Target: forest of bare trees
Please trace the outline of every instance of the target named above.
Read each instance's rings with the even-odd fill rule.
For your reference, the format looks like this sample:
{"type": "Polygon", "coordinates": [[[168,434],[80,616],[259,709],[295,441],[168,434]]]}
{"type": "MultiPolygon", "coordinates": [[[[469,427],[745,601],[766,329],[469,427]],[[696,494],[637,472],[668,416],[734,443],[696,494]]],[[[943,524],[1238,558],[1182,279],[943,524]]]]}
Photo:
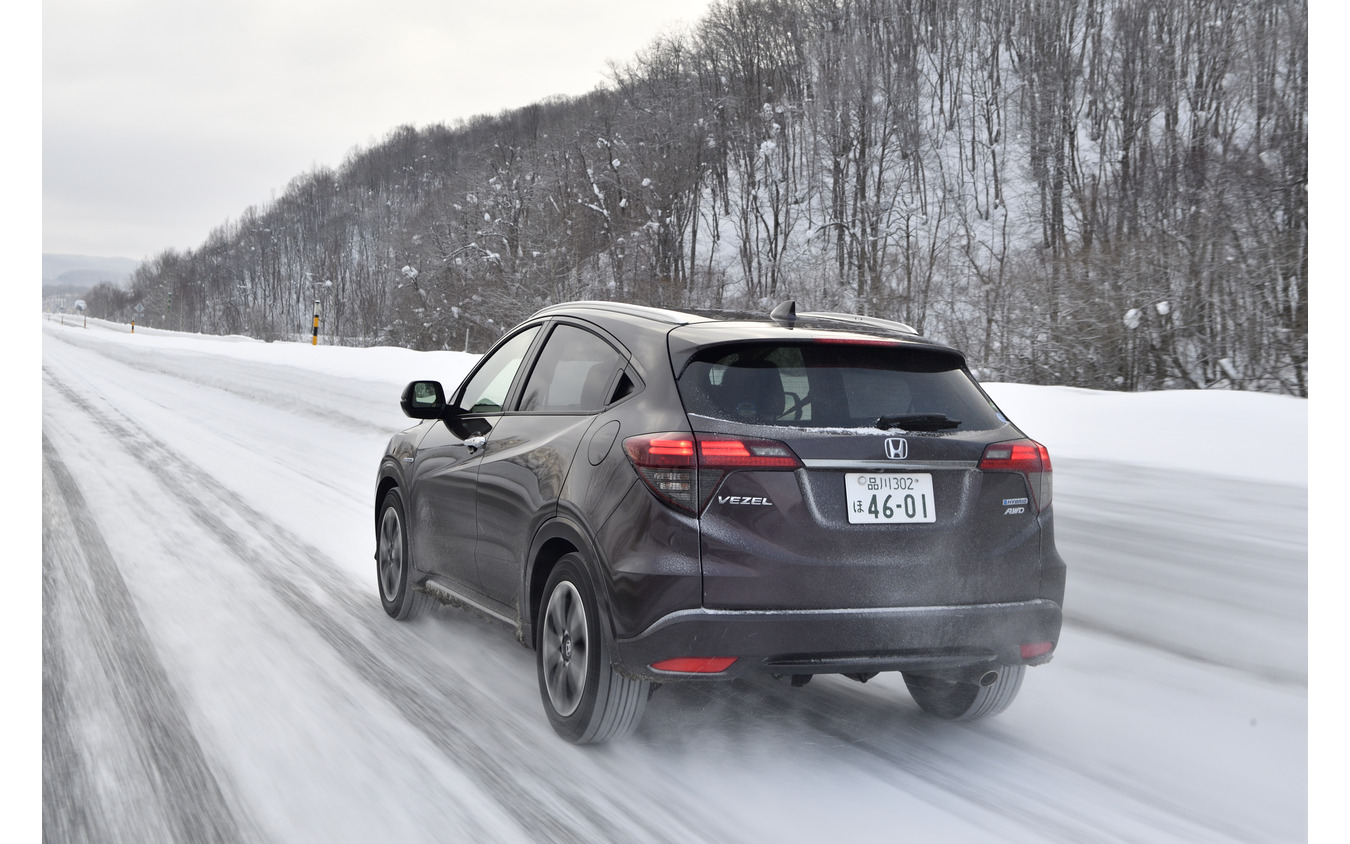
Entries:
{"type": "Polygon", "coordinates": [[[849,311],[898,319],[964,350],[984,378],[1126,390],[1217,387],[1308,394],[1308,55],[1307,2],[1231,0],[719,0],[690,32],[664,36],[611,72],[610,84],[595,92],[451,125],[395,128],[381,143],[352,153],[340,167],[298,175],[280,196],[221,225],[195,250],[157,254],[134,274],[130,290],[103,285],[86,297],[92,314],[150,325],[275,339],[308,335],[314,300],[322,302],[324,343],[480,351],[512,325],[548,302],[613,298],[667,307],[716,307],[763,311],[790,297],[804,309],[849,311]]]}

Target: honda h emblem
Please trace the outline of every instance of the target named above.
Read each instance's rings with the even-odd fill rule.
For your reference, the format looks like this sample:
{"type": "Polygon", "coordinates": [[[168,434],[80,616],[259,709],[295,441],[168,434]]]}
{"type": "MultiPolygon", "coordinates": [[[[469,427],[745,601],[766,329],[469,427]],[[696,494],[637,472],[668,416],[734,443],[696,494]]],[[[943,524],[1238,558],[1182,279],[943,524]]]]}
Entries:
{"type": "Polygon", "coordinates": [[[907,441],[902,438],[888,438],[885,442],[886,454],[889,459],[906,459],[908,455],[908,448],[907,441]]]}

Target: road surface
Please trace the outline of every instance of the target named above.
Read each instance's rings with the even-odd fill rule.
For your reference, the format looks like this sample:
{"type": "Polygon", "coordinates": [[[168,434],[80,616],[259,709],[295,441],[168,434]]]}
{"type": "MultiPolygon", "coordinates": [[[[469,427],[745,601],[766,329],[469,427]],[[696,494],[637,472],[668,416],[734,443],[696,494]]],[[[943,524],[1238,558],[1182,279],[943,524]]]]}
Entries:
{"type": "Polygon", "coordinates": [[[723,842],[926,839],[1013,842],[1299,841],[1307,838],[1307,490],[1295,485],[1255,492],[1241,480],[1092,460],[1055,460],[1058,544],[1070,567],[1066,627],[1054,662],[1031,670],[1013,708],[986,723],[950,724],[928,718],[911,702],[898,675],[882,675],[866,684],[825,676],[798,690],[770,679],[660,689],[633,739],[596,748],[576,748],[555,738],[540,707],[532,654],[495,623],[446,607],[407,625],[386,618],[374,589],[373,472],[388,434],[407,425],[396,404],[401,383],[426,372],[393,371],[374,379],[216,353],[223,341],[178,342],[92,321],[87,329],[44,322],[42,335],[43,831],[47,841],[401,841],[723,842]]]}

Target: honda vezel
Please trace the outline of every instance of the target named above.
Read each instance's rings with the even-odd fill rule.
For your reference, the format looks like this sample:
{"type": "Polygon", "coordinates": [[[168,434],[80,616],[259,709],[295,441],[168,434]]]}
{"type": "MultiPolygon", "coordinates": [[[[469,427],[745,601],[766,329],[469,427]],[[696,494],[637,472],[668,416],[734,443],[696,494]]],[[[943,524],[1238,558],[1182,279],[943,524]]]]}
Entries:
{"type": "Polygon", "coordinates": [[[605,302],[550,306],[505,335],[451,394],[435,379],[409,383],[400,404],[417,425],[393,436],[378,469],[374,518],[378,590],[390,617],[409,619],[437,602],[470,607],[506,623],[534,654],[543,706],[556,732],[573,743],[595,743],[624,736],[636,729],[652,691],[663,683],[771,674],[799,686],[826,672],[865,682],[881,671],[899,671],[919,708],[942,719],[971,719],[998,714],[1014,700],[1027,667],[1050,661],[1059,638],[1066,567],[1054,547],[1050,454],[1006,419],[972,376],[962,355],[895,322],[843,314],[800,312],[788,301],[769,314],[672,311],[605,302]]]}

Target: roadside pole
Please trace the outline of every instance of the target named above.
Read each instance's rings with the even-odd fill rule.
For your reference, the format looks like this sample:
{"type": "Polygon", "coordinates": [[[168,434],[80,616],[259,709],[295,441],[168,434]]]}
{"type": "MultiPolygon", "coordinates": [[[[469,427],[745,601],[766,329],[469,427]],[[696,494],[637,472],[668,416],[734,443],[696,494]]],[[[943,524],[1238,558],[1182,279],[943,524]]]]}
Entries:
{"type": "Polygon", "coordinates": [[[320,300],[316,299],[314,303],[313,328],[312,339],[312,345],[317,346],[317,342],[320,314],[320,300]]]}

